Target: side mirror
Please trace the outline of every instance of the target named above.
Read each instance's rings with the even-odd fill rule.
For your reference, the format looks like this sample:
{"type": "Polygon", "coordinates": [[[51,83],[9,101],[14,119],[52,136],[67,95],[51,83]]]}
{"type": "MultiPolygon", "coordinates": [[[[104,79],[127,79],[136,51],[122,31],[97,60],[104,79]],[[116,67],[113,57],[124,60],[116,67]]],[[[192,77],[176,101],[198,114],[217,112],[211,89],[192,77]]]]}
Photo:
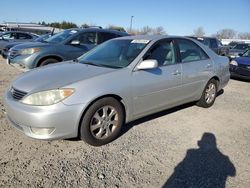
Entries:
{"type": "Polygon", "coordinates": [[[78,40],[74,40],[69,43],[72,45],[80,45],[80,41],[78,40]]]}
{"type": "Polygon", "coordinates": [[[240,53],[239,52],[238,56],[242,56],[244,54],[240,53]]]}
{"type": "Polygon", "coordinates": [[[140,70],[153,69],[158,67],[158,61],[153,59],[148,59],[150,60],[145,60],[140,63],[137,67],[137,70],[140,70]]]}

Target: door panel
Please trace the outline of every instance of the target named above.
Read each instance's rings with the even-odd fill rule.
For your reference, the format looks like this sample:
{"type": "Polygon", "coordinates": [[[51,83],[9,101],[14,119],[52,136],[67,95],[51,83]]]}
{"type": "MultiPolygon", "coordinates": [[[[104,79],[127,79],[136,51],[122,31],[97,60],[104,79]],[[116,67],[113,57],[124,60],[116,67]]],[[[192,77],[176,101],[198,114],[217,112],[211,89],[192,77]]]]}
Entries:
{"type": "Polygon", "coordinates": [[[198,99],[204,89],[205,86],[210,76],[210,74],[213,68],[213,63],[209,58],[208,60],[204,60],[191,62],[185,63],[182,64],[182,72],[183,80],[182,82],[183,90],[186,94],[186,98],[189,99],[198,99]]]}
{"type": "Polygon", "coordinates": [[[134,111],[134,115],[137,116],[148,113],[152,111],[156,111],[160,108],[170,106],[179,101],[182,96],[181,87],[181,64],[175,64],[173,65],[165,66],[150,70],[145,70],[137,71],[132,73],[133,97],[134,111]]]}
{"type": "Polygon", "coordinates": [[[187,101],[198,100],[201,95],[206,83],[211,75],[211,73],[213,70],[213,62],[203,50],[196,44],[193,41],[185,39],[178,39],[177,41],[179,53],[180,55],[180,60],[182,63],[182,84],[183,90],[186,94],[185,97],[187,101]]]}

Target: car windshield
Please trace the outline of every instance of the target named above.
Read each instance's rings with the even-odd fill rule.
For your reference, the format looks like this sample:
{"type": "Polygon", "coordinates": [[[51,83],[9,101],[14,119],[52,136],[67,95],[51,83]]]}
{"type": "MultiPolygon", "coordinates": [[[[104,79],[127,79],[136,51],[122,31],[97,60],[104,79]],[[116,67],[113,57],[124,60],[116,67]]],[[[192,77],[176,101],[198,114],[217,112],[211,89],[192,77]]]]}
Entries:
{"type": "Polygon", "coordinates": [[[79,31],[75,30],[65,30],[65,31],[58,33],[53,36],[48,38],[49,39],[44,40],[45,42],[52,43],[59,43],[67,39],[79,31]]]}
{"type": "Polygon", "coordinates": [[[243,57],[250,57],[250,49],[245,52],[244,53],[242,56],[243,57]]]}
{"type": "Polygon", "coordinates": [[[43,42],[50,37],[51,37],[51,34],[46,34],[44,35],[43,35],[39,37],[34,40],[36,42],[43,42]]]}
{"type": "Polygon", "coordinates": [[[112,40],[104,43],[95,48],[82,56],[78,58],[78,59],[80,63],[89,64],[96,66],[101,66],[113,68],[122,68],[128,66],[139,54],[145,47],[149,42],[149,40],[129,40],[123,39],[121,40],[112,40]]]}
{"type": "Polygon", "coordinates": [[[250,47],[250,45],[248,44],[237,44],[237,45],[233,47],[233,49],[242,50],[244,50],[250,47]]]}

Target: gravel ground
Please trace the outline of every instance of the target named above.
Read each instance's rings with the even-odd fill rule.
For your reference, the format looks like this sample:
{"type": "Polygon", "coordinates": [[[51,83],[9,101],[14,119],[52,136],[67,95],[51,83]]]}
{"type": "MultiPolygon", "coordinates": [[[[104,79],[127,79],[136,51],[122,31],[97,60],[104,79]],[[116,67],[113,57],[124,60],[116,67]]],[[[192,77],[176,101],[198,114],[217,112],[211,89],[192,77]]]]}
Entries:
{"type": "MultiPolygon", "coordinates": [[[[246,188],[250,187],[250,83],[232,79],[224,91],[217,99],[213,107],[205,109],[189,104],[147,117],[126,125],[122,134],[117,140],[105,146],[99,147],[92,147],[79,140],[40,141],[28,138],[11,127],[7,122],[4,113],[0,110],[0,187],[119,187],[226,187],[235,187],[246,188]]],[[[3,93],[15,77],[21,73],[0,59],[0,105],[1,107],[3,93]]]]}

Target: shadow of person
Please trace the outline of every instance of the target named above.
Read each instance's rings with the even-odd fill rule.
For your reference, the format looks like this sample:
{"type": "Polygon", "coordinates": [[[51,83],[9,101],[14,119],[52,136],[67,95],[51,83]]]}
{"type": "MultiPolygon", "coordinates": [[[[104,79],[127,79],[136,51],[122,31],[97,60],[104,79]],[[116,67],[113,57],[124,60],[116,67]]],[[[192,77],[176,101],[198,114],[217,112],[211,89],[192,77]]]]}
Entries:
{"type": "Polygon", "coordinates": [[[186,155],[183,161],[178,164],[175,168],[174,172],[171,176],[162,187],[167,188],[204,188],[202,187],[211,188],[224,188],[228,176],[236,176],[236,170],[233,164],[230,160],[228,156],[224,155],[220,152],[216,146],[216,137],[211,133],[204,133],[201,139],[198,143],[199,149],[192,149],[188,150],[186,155]]]}

